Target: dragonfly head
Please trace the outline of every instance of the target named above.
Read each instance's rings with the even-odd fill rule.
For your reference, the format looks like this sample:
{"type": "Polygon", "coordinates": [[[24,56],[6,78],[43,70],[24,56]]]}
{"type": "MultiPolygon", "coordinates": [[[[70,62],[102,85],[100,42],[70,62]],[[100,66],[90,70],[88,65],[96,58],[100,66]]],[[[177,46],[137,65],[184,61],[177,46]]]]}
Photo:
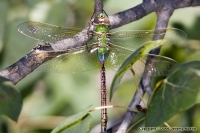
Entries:
{"type": "Polygon", "coordinates": [[[95,17],[93,23],[93,25],[108,25],[106,26],[110,25],[110,23],[109,19],[106,15],[105,13],[101,13],[95,17]]]}

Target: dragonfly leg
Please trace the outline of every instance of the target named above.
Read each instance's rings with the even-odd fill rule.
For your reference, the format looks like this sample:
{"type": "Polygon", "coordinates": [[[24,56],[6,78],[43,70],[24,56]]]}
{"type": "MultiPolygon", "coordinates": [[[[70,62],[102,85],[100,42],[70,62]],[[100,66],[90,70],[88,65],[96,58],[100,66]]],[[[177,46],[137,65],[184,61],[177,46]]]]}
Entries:
{"type": "Polygon", "coordinates": [[[90,30],[91,24],[92,26],[91,22],[88,22],[89,28],[88,26],[87,34],[89,39],[89,35],[92,35],[93,37],[93,31],[90,30]]]}
{"type": "Polygon", "coordinates": [[[86,51],[89,52],[89,49],[87,43],[85,44],[86,48],[86,51]]]}
{"type": "Polygon", "coordinates": [[[104,9],[103,10],[103,11],[106,15],[108,18],[108,16],[104,9]]]}
{"type": "Polygon", "coordinates": [[[111,36],[111,33],[107,33],[106,36],[108,38],[112,37],[111,36]]]}
{"type": "Polygon", "coordinates": [[[90,19],[90,22],[93,22],[94,21],[94,17],[95,11],[94,11],[90,19]]]}
{"type": "Polygon", "coordinates": [[[92,53],[96,51],[97,49],[98,51],[98,43],[94,43],[91,47],[92,48],[90,48],[86,46],[87,51],[90,53],[92,53]]]}

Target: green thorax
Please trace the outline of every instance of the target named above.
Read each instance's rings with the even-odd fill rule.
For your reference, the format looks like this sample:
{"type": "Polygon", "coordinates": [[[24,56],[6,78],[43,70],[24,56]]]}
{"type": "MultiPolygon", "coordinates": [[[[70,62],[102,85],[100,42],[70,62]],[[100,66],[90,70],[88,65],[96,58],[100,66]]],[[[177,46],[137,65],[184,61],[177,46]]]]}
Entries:
{"type": "Polygon", "coordinates": [[[109,27],[106,25],[98,25],[95,30],[95,32],[103,32],[108,33],[109,31],[109,27]]]}
{"type": "Polygon", "coordinates": [[[99,38],[104,38],[106,41],[107,34],[109,31],[109,30],[108,26],[104,25],[98,25],[95,30],[95,34],[96,33],[94,37],[94,38],[97,42],[99,38]]]}
{"type": "Polygon", "coordinates": [[[109,33],[109,27],[108,27],[110,23],[108,17],[103,13],[100,14],[95,18],[93,23],[96,27],[95,31],[96,35],[95,33],[95,40],[98,42],[95,44],[98,44],[98,59],[101,61],[105,61],[107,58],[109,54],[109,49],[108,45],[109,43],[109,39],[107,34],[109,33]]]}
{"type": "Polygon", "coordinates": [[[109,42],[108,43],[109,38],[107,38],[107,32],[104,31],[108,29],[103,28],[103,32],[97,32],[96,39],[97,39],[98,49],[98,59],[101,61],[105,61],[107,58],[109,54],[109,50],[108,46],[107,46],[109,42]]]}

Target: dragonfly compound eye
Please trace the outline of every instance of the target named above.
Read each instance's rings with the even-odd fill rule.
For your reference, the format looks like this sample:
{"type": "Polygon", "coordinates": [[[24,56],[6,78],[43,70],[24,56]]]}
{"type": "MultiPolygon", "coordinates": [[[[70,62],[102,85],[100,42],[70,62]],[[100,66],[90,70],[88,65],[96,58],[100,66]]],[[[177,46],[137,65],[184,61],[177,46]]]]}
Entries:
{"type": "Polygon", "coordinates": [[[106,26],[110,24],[108,16],[107,18],[106,15],[104,13],[100,13],[99,15],[94,18],[93,25],[106,25],[106,26]]]}

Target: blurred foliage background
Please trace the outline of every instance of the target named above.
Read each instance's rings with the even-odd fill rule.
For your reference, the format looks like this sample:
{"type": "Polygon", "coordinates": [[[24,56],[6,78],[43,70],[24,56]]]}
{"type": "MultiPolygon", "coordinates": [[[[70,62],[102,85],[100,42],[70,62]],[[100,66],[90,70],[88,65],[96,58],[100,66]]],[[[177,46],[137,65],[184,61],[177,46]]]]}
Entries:
{"type": "MultiPolygon", "coordinates": [[[[0,128],[0,132],[7,133],[44,133],[49,132],[54,128],[62,121],[69,116],[79,112],[80,111],[90,105],[96,106],[100,106],[100,77],[99,70],[90,70],[92,71],[72,74],[66,74],[48,73],[37,71],[33,72],[19,82],[16,86],[21,92],[23,99],[23,107],[17,124],[5,117],[1,117],[0,128]]],[[[38,44],[42,44],[17,32],[17,25],[26,21],[31,21],[42,22],[64,27],[75,27],[79,28],[87,26],[93,13],[94,1],[88,0],[7,0],[0,0],[0,65],[1,69],[6,68],[17,61],[28,53],[38,44]]],[[[199,60],[200,54],[199,50],[200,48],[200,7],[190,7],[176,10],[170,20],[169,27],[175,27],[183,30],[189,35],[183,46],[175,45],[169,47],[161,53],[167,56],[173,58],[179,62],[185,62],[195,60],[199,60]]],[[[119,89],[114,96],[113,100],[110,104],[125,106],[127,107],[134,93],[135,89],[132,77],[130,76],[125,76],[122,81],[119,89]]],[[[169,121],[170,126],[194,126],[200,129],[199,113],[200,107],[196,106],[177,116],[169,121]]],[[[126,0],[122,2],[114,0],[104,0],[104,9],[107,13],[109,15],[122,11],[140,4],[143,0],[126,0]]],[[[138,21],[132,23],[114,30],[147,30],[155,28],[156,18],[155,12],[138,21]]],[[[123,115],[126,110],[120,109],[109,109],[109,119],[111,120],[123,115]]],[[[92,127],[100,123],[100,110],[92,113],[93,118],[92,127]]],[[[115,72],[111,69],[106,71],[108,90],[115,72]]],[[[136,127],[134,131],[138,131],[136,127]]]]}

